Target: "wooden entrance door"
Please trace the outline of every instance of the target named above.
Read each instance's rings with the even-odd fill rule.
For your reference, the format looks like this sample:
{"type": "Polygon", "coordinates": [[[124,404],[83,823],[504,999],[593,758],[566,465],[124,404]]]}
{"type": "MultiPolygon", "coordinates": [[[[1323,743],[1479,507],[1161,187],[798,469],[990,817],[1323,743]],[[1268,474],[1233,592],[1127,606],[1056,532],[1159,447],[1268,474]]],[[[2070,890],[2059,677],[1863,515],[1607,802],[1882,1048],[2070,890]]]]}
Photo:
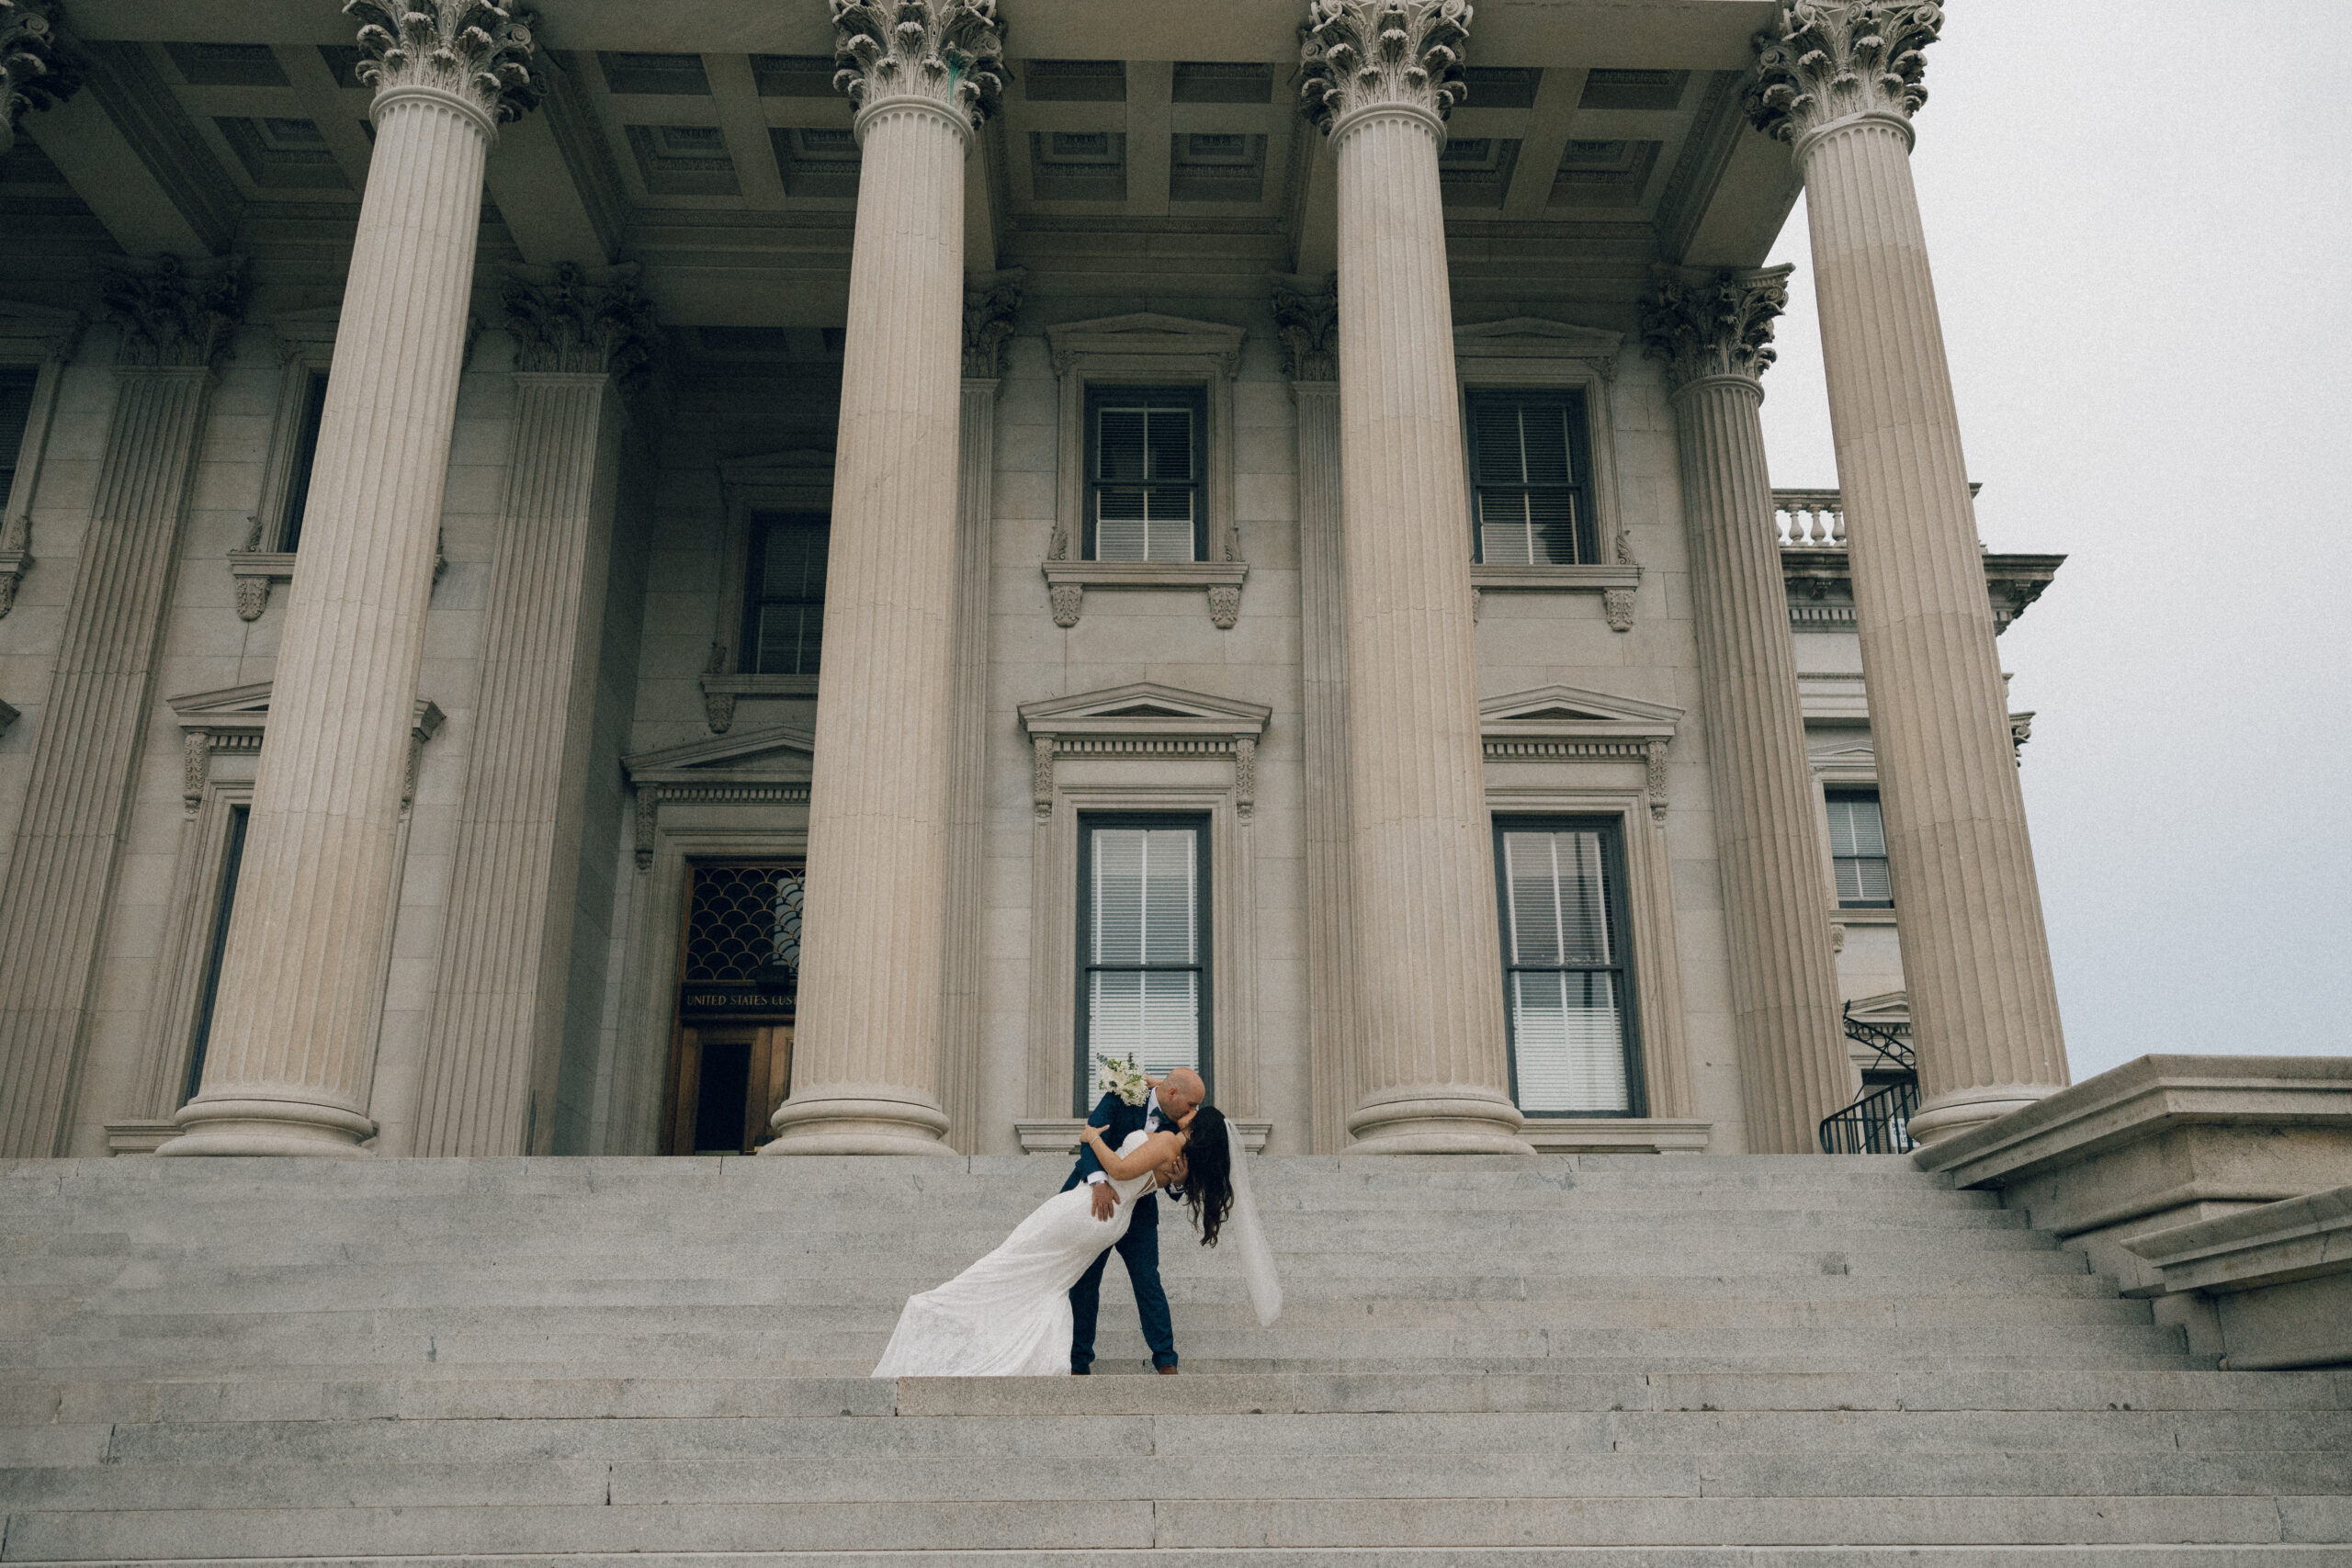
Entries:
{"type": "Polygon", "coordinates": [[[788,1093],[793,1031],[792,1024],[719,1021],[681,1025],[673,1055],[664,1154],[752,1153],[767,1139],[771,1116],[788,1093]]]}

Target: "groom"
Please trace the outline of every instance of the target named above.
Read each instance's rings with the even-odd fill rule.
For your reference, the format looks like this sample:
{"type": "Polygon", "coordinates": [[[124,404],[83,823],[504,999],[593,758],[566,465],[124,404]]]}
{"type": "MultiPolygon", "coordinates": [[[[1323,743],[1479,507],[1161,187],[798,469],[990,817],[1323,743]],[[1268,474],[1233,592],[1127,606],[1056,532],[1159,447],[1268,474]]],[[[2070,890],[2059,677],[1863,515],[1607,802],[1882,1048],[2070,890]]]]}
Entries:
{"type": "MultiPolygon", "coordinates": [[[[1135,1293],[1143,1332],[1152,1351],[1155,1369],[1165,1376],[1179,1372],[1170,1314],[1159,1277],[1157,1198],[1148,1190],[1136,1199],[1137,1208],[1124,1235],[1116,1244],[1135,1293]]],[[[1204,1101],[1206,1089],[1196,1071],[1180,1066],[1159,1080],[1147,1080],[1152,1087],[1142,1106],[1129,1106],[1114,1093],[1107,1093],[1088,1120],[1114,1150],[1132,1132],[1174,1130],[1204,1101]]],[[[1099,1309],[1099,1291],[1111,1249],[1104,1249],[1069,1292],[1073,1313],[1072,1374],[1091,1375],[1099,1309]]],[[[1062,1191],[1085,1182],[1092,1185],[1092,1214],[1097,1221],[1109,1222],[1119,1201],[1091,1146],[1084,1148],[1062,1191]]]]}

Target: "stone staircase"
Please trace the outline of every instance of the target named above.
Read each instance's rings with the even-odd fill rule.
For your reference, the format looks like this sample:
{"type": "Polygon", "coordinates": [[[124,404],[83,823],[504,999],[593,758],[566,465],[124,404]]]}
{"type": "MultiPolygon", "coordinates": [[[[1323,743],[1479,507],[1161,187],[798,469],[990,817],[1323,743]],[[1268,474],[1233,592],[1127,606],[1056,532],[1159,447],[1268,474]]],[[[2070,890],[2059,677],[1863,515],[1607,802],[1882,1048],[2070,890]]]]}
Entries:
{"type": "MultiPolygon", "coordinates": [[[[2015,1213],[1894,1159],[1589,1157],[1262,1161],[1258,1175],[1289,1304],[1271,1332],[1249,1314],[1236,1267],[1169,1222],[1161,1234],[1185,1376],[877,1383],[865,1377],[904,1299],[978,1257],[1060,1180],[1059,1160],[31,1161],[0,1168],[0,1562],[792,1562],[821,1568],[1160,1562],[1238,1568],[1579,1563],[1695,1568],[1970,1563],[2352,1564],[2352,1371],[2234,1374],[2199,1368],[2175,1335],[2015,1213]]],[[[1143,1348],[1118,1267],[1105,1282],[1104,1371],[1142,1372],[1143,1348]]]]}

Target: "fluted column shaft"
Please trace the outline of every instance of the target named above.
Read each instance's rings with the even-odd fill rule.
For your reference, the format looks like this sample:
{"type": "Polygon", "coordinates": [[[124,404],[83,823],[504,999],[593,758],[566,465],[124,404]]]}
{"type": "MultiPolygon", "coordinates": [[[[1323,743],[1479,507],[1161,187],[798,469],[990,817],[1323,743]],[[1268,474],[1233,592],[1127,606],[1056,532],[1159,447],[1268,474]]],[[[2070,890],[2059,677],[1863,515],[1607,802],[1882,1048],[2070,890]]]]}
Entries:
{"type": "Polygon", "coordinates": [[[995,412],[1001,380],[967,376],[961,384],[957,520],[957,574],[952,717],[954,736],[947,850],[945,960],[942,1022],[941,1102],[950,1122],[949,1141],[967,1152],[978,1153],[984,953],[985,794],[992,505],[995,412]]]}
{"type": "Polygon", "coordinates": [[[1825,360],[1863,662],[1923,1100],[1910,1131],[1923,1141],[1979,1123],[2052,1092],[2068,1081],[2055,990],[1941,331],[1908,160],[1910,129],[1900,117],[1882,113],[1853,116],[1800,140],[1825,360]]]}
{"type": "Polygon", "coordinates": [[[1490,819],[1485,800],[1469,582],[1469,524],[1438,164],[1443,128],[1433,112],[1403,105],[1373,105],[1336,122],[1341,461],[1348,680],[1346,698],[1362,1097],[1349,1124],[1363,1152],[1528,1152],[1515,1134],[1522,1118],[1509,1098],[1490,819]]]}
{"type": "Polygon", "coordinates": [[[100,466],[97,492],[78,562],[49,692],[36,720],[28,791],[0,897],[0,1157],[41,1157],[64,1153],[69,1099],[83,1047],[82,1032],[96,970],[104,908],[127,818],[164,608],[169,601],[179,527],[213,375],[202,363],[193,366],[123,367],[100,466]]]}
{"type": "Polygon", "coordinates": [[[827,590],[824,666],[817,718],[793,1093],[775,1117],[775,1154],[948,1153],[938,1094],[952,710],[963,287],[963,164],[972,133],[956,111],[928,97],[889,96],[869,104],[857,117],[864,154],[852,265],[827,590]]]}
{"type": "Polygon", "coordinates": [[[1334,1153],[1346,1144],[1346,1117],[1359,1100],[1356,1055],[1354,936],[1347,714],[1347,630],[1342,521],[1341,397],[1338,381],[1301,379],[1293,384],[1298,431],[1300,586],[1307,893],[1308,989],[1314,1152],[1334,1153]]]}
{"type": "Polygon", "coordinates": [[[508,1155],[541,1152],[554,1122],[556,1079],[567,1023],[573,927],[618,465],[620,396],[610,375],[584,373],[517,373],[508,493],[486,609],[482,679],[474,717],[414,1147],[419,1155],[508,1155]]]}
{"type": "Polygon", "coordinates": [[[1819,1121],[1849,1100],[1851,1073],[1838,1021],[1838,986],[1819,861],[1818,830],[1784,584],[1772,528],[1770,488],[1759,416],[1761,386],[1747,376],[1718,375],[1691,380],[1674,395],[1684,516],[1690,554],[1692,608],[1732,968],[1732,997],[1748,1147],[1754,1153],[1817,1153],[1819,1121]]]}
{"type": "Polygon", "coordinates": [[[388,931],[396,892],[398,826],[467,321],[491,117],[465,96],[427,86],[388,87],[375,101],[377,136],[337,331],[297,580],[288,605],[203,1086],[178,1119],[187,1132],[161,1154],[349,1154],[375,1130],[367,1111],[374,1071],[388,931]]]}

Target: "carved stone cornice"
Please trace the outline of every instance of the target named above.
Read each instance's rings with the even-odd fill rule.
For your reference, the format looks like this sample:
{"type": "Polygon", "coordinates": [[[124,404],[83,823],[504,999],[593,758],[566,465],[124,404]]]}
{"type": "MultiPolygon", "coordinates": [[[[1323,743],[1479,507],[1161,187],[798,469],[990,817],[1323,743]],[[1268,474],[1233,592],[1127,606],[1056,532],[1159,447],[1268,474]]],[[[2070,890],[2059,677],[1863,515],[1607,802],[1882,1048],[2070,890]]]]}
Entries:
{"type": "Polygon", "coordinates": [[[44,110],[72,96],[81,85],[81,63],[59,36],[54,25],[54,0],[0,0],[0,158],[11,151],[17,123],[26,109],[44,110]]]}
{"type": "Polygon", "coordinates": [[[1000,108],[1004,86],[1002,44],[995,0],[830,0],[835,28],[836,87],[844,90],[860,111],[895,98],[927,98],[949,111],[962,124],[974,131],[1000,108]]]}
{"type": "Polygon", "coordinates": [[[1756,384],[1777,356],[1772,344],[1775,320],[1786,309],[1791,265],[1760,269],[1723,269],[1709,273],[1687,273],[1659,268],[1655,289],[1642,300],[1642,331],[1647,355],[1666,361],[1669,388],[1676,391],[1708,378],[1734,378],[1756,384]]]}
{"type": "Polygon", "coordinates": [[[637,288],[633,265],[591,271],[569,261],[548,267],[512,267],[502,290],[503,323],[516,344],[516,371],[610,375],[625,388],[636,388],[646,379],[662,340],[651,305],[637,288]]]}
{"type": "Polygon", "coordinates": [[[1276,324],[1276,337],[1282,350],[1285,370],[1295,381],[1322,382],[1336,381],[1339,332],[1335,276],[1318,290],[1300,288],[1299,280],[1275,274],[1272,289],[1272,308],[1276,324]]]}
{"type": "Polygon", "coordinates": [[[993,379],[1004,374],[1004,346],[1013,334],[1013,321],[1022,302],[1027,270],[1017,268],[995,272],[967,273],[963,314],[963,374],[967,378],[993,379]]]}
{"type": "Polygon", "coordinates": [[[1418,110],[1442,121],[1467,95],[1463,52],[1474,11],[1468,0],[1310,0],[1308,20],[1303,25],[1300,61],[1304,112],[1327,134],[1354,112],[1385,106],[1418,110]]]}
{"type": "Polygon", "coordinates": [[[534,51],[535,13],[522,7],[489,0],[345,0],[344,13],[362,22],[356,39],[361,54],[355,74],[380,96],[405,87],[436,90],[464,100],[493,124],[517,120],[537,104],[541,90],[527,66],[534,51]]]}
{"type": "Polygon", "coordinates": [[[1872,114],[1906,122],[1926,99],[1923,49],[1938,38],[1944,17],[1941,7],[1926,0],[1782,0],[1770,25],[1753,38],[1758,70],[1746,95],[1746,112],[1760,131],[1800,145],[1828,124],[1872,114]]]}
{"type": "Polygon", "coordinates": [[[231,341],[244,311],[243,258],[238,255],[190,265],[166,254],[152,259],[103,258],[109,271],[101,289],[107,315],[122,328],[116,361],[121,367],[210,367],[230,356],[231,341]]]}

